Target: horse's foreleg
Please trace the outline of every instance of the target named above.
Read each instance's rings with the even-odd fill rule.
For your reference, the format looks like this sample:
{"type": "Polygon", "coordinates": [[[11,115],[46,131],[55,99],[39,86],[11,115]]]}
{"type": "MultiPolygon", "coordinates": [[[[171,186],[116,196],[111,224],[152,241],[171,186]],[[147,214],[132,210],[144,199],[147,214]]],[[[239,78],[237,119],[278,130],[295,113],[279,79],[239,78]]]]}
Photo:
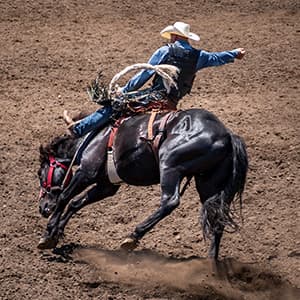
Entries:
{"type": "Polygon", "coordinates": [[[75,196],[80,193],[92,183],[87,179],[85,174],[79,170],[76,172],[69,185],[61,194],[58,198],[55,209],[47,225],[47,228],[43,236],[40,240],[38,246],[39,249],[49,249],[53,248],[57,245],[58,241],[58,225],[62,214],[66,206],[71,199],[75,196]]]}
{"type": "Polygon", "coordinates": [[[59,222],[61,216],[66,206],[72,198],[80,193],[91,184],[91,181],[89,181],[85,173],[78,171],[73,178],[70,184],[61,194],[58,199],[54,212],[49,221],[47,225],[47,229],[49,233],[54,232],[59,222]]]}
{"type": "Polygon", "coordinates": [[[105,186],[103,184],[99,185],[97,185],[88,191],[85,196],[78,199],[76,199],[72,200],[68,206],[66,211],[60,220],[58,228],[59,232],[58,231],[59,235],[63,235],[64,229],[70,219],[74,214],[87,205],[94,203],[108,197],[112,196],[116,193],[120,186],[116,186],[108,182],[105,186]]]}
{"type": "Polygon", "coordinates": [[[161,190],[162,194],[160,207],[149,217],[143,222],[136,226],[135,230],[120,246],[125,249],[130,250],[134,249],[138,244],[138,240],[140,239],[149,231],[160,221],[168,215],[179,205],[180,201],[179,189],[181,180],[182,179],[176,171],[169,171],[164,173],[161,177],[161,190]]]}

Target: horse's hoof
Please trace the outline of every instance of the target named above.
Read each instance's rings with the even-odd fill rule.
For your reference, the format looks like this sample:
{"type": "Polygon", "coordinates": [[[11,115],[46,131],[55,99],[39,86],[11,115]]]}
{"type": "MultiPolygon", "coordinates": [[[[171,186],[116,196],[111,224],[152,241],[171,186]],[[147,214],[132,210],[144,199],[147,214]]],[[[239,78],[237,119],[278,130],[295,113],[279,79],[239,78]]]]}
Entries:
{"type": "Polygon", "coordinates": [[[37,247],[42,250],[47,249],[51,249],[55,248],[58,243],[58,238],[48,237],[42,237],[39,242],[37,247]]]}
{"type": "Polygon", "coordinates": [[[137,247],[139,243],[138,240],[131,237],[128,237],[122,242],[121,247],[121,248],[127,251],[132,251],[137,247]]]}

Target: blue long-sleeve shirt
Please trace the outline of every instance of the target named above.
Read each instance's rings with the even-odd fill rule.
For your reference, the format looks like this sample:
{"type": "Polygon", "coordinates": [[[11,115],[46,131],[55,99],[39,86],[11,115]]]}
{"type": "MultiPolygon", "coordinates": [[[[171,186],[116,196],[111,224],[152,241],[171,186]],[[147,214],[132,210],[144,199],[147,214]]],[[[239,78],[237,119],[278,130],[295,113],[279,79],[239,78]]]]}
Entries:
{"type": "MultiPolygon", "coordinates": [[[[208,67],[215,66],[219,66],[224,64],[233,62],[235,57],[238,55],[238,50],[235,50],[219,52],[208,52],[203,50],[199,50],[199,55],[196,67],[196,71],[208,67]]],[[[128,92],[137,90],[145,84],[155,72],[154,70],[143,70],[138,73],[130,79],[127,83],[122,89],[123,92],[128,92]]],[[[169,50],[169,47],[166,45],[156,50],[150,58],[148,63],[152,65],[156,65],[164,63],[166,61],[169,50]]],[[[176,45],[185,49],[191,49],[192,47],[188,42],[182,40],[174,42],[176,45]]]]}

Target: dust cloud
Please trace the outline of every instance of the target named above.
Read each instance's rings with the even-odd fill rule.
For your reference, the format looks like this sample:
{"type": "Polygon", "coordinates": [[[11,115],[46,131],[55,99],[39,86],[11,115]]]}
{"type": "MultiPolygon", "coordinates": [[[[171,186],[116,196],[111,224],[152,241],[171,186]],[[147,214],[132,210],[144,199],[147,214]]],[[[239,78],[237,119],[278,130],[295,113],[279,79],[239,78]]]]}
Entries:
{"type": "Polygon", "coordinates": [[[181,296],[185,295],[196,299],[200,296],[206,299],[266,299],[266,298],[291,300],[297,299],[298,290],[293,288],[286,282],[282,281],[280,277],[266,270],[262,270],[253,264],[242,263],[232,259],[227,259],[216,263],[211,260],[197,257],[193,257],[181,259],[175,258],[169,258],[148,250],[136,251],[130,253],[120,250],[112,251],[93,248],[83,248],[75,250],[72,257],[78,262],[83,262],[88,264],[94,268],[94,280],[105,282],[113,282],[125,285],[143,287],[145,291],[148,289],[163,289],[168,297],[173,297],[176,291],[182,291],[181,296]]]}

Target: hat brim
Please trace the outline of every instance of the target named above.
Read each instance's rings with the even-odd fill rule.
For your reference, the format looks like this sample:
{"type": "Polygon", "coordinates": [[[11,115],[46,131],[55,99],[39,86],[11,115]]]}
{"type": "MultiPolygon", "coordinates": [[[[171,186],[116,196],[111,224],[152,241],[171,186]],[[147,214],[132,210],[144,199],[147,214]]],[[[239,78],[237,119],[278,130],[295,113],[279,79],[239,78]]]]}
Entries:
{"type": "Polygon", "coordinates": [[[190,34],[185,34],[176,29],[174,26],[170,25],[169,25],[160,32],[160,34],[163,38],[170,39],[171,39],[171,34],[175,34],[180,36],[188,38],[195,41],[199,41],[200,39],[200,38],[197,34],[190,32],[188,33],[190,34]]]}

